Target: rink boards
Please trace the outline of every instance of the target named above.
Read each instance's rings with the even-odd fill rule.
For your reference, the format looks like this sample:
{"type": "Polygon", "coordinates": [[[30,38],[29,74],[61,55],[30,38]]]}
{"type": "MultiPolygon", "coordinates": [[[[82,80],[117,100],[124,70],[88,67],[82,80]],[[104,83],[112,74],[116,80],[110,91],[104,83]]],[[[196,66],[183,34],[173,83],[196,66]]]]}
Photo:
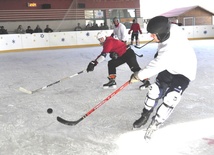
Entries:
{"type": "MultiPolygon", "coordinates": [[[[93,31],[89,30],[91,31],[74,31],[62,32],[44,33],[22,34],[12,34],[0,35],[0,52],[2,52],[14,50],[37,49],[45,48],[49,48],[78,47],[91,46],[95,46],[99,45],[99,43],[96,37],[96,36],[99,31],[97,30],[93,31]]],[[[209,25],[207,26],[184,26],[180,27],[186,32],[188,38],[191,39],[213,39],[214,37],[214,25],[209,25]]],[[[146,42],[150,40],[151,40],[150,35],[144,30],[143,29],[143,34],[139,35],[140,42],[146,42]]],[[[106,33],[106,37],[107,36],[111,35],[112,31],[113,30],[102,30],[106,33]]],[[[130,42],[131,35],[126,35],[128,36],[128,42],[130,42]]],[[[128,34],[128,30],[127,29],[127,34],[128,34]]]]}

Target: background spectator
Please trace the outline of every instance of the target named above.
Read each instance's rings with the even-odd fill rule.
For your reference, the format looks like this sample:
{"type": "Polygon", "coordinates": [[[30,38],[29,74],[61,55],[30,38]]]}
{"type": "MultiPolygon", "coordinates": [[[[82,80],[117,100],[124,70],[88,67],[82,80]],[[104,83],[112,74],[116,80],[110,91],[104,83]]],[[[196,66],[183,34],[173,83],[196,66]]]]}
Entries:
{"type": "Polygon", "coordinates": [[[102,22],[99,28],[102,30],[108,30],[109,29],[105,21],[104,24],[102,22]]]}
{"type": "Polygon", "coordinates": [[[24,34],[25,32],[25,31],[22,26],[23,25],[19,25],[15,32],[19,34],[24,34]]]}
{"type": "Polygon", "coordinates": [[[99,30],[100,29],[98,25],[99,24],[93,23],[92,28],[91,26],[91,30],[99,30]]]}
{"type": "Polygon", "coordinates": [[[40,28],[40,27],[38,24],[34,30],[34,33],[40,33],[44,31],[40,28]]]}
{"type": "Polygon", "coordinates": [[[0,30],[0,34],[8,34],[7,29],[4,28],[4,26],[1,26],[0,30]]]}
{"type": "Polygon", "coordinates": [[[28,33],[32,34],[34,32],[32,28],[31,30],[31,26],[28,26],[26,30],[26,33],[28,33]]]}
{"type": "Polygon", "coordinates": [[[46,25],[46,29],[45,27],[44,32],[49,33],[49,32],[53,32],[53,31],[50,27],[49,29],[49,25],[46,25]]]}
{"type": "Polygon", "coordinates": [[[91,29],[91,25],[88,23],[85,28],[85,30],[90,30],[91,29]]]}
{"type": "Polygon", "coordinates": [[[79,24],[78,22],[77,27],[76,26],[74,30],[77,31],[81,31],[82,29],[80,25],[80,22],[79,24]]]}
{"type": "Polygon", "coordinates": [[[104,22],[103,30],[104,28],[104,30],[108,30],[109,28],[106,22],[104,22]]]}
{"type": "Polygon", "coordinates": [[[103,30],[103,26],[104,26],[102,22],[99,27],[100,30],[103,30]]]}

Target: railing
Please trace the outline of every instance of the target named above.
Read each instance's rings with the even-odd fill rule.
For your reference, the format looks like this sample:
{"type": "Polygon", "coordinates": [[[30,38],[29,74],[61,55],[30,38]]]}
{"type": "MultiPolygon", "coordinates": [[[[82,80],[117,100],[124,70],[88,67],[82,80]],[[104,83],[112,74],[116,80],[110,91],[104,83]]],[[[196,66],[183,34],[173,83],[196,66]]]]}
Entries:
{"type": "Polygon", "coordinates": [[[29,21],[42,20],[59,20],[66,19],[64,20],[73,19],[85,19],[84,13],[84,9],[37,9],[35,10],[0,10],[0,22],[7,21],[26,21],[31,20],[29,21]]]}

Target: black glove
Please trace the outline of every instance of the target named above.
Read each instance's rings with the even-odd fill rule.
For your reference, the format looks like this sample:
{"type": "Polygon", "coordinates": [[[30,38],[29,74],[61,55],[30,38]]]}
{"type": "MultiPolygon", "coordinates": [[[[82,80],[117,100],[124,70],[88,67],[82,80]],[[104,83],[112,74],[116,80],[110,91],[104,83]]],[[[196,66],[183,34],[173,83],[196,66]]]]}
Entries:
{"type": "Polygon", "coordinates": [[[116,59],[119,57],[117,53],[115,52],[110,52],[110,58],[115,60],[116,59]]]}
{"type": "Polygon", "coordinates": [[[97,65],[97,61],[92,61],[88,64],[87,71],[88,72],[93,71],[95,66],[97,65]]]}
{"type": "Polygon", "coordinates": [[[139,87],[140,90],[143,90],[147,88],[151,85],[149,81],[149,79],[145,79],[142,81],[140,81],[144,83],[140,86],[139,87]]]}

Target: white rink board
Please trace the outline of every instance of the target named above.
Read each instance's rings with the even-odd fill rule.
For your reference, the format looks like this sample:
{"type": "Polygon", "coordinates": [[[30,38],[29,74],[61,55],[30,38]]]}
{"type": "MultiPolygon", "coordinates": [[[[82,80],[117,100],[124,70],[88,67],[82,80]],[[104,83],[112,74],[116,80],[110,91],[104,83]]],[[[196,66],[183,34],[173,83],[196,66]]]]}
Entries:
{"type": "MultiPolygon", "coordinates": [[[[99,31],[97,30],[93,30],[95,31],[77,31],[61,32],[45,33],[23,34],[14,34],[0,35],[0,51],[15,50],[34,48],[47,48],[51,47],[76,46],[84,46],[99,45],[99,43],[96,37],[96,36],[99,31]]],[[[214,25],[209,25],[207,26],[184,26],[180,27],[186,32],[188,38],[194,39],[213,38],[214,38],[214,25]]],[[[143,34],[140,34],[139,37],[140,42],[152,40],[149,34],[147,34],[145,30],[143,30],[143,34]]],[[[110,36],[113,31],[114,30],[103,30],[106,34],[106,36],[110,36]]],[[[128,35],[128,28],[127,30],[127,38],[129,44],[130,42],[131,35],[128,35]]]]}
{"type": "Polygon", "coordinates": [[[7,35],[0,35],[0,51],[9,50],[17,49],[21,49],[23,47],[22,44],[22,35],[18,34],[14,35],[10,34],[5,34],[7,35]]]}
{"type": "Polygon", "coordinates": [[[49,47],[49,34],[45,33],[36,33],[32,34],[24,34],[20,35],[22,36],[21,40],[22,38],[22,48],[36,48],[45,47],[49,47]]]}
{"type": "Polygon", "coordinates": [[[76,34],[72,32],[56,32],[52,33],[49,33],[50,38],[49,45],[50,47],[55,46],[66,46],[70,45],[68,46],[76,45],[77,43],[76,38],[76,34]]]}

